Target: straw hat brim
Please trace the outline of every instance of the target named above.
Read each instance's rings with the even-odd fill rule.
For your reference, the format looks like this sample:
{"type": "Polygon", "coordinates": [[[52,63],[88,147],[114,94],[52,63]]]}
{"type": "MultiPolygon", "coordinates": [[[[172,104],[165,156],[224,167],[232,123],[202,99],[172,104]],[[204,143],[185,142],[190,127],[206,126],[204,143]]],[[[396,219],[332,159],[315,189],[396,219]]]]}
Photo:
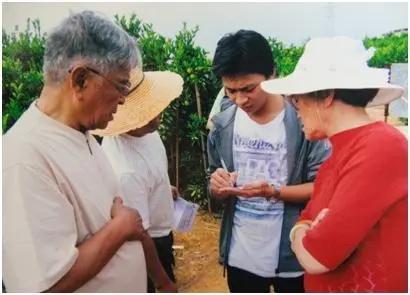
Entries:
{"type": "Polygon", "coordinates": [[[369,88],[380,89],[376,96],[368,105],[369,107],[387,104],[403,95],[404,89],[400,86],[388,83],[381,83],[377,80],[373,81],[367,77],[371,72],[361,74],[355,73],[348,74],[350,75],[333,73],[324,73],[321,75],[297,72],[294,72],[286,77],[269,80],[262,82],[261,86],[263,90],[269,93],[288,95],[295,94],[301,94],[308,93],[320,90],[331,89],[364,89],[369,88]]]}
{"type": "Polygon", "coordinates": [[[99,136],[112,136],[124,133],[137,128],[143,127],[160,114],[175,98],[179,97],[182,92],[183,86],[183,79],[176,73],[166,71],[162,72],[144,72],[144,79],[138,87],[127,96],[123,105],[119,105],[117,111],[114,115],[112,121],[110,121],[105,129],[97,129],[90,132],[99,136]]]}

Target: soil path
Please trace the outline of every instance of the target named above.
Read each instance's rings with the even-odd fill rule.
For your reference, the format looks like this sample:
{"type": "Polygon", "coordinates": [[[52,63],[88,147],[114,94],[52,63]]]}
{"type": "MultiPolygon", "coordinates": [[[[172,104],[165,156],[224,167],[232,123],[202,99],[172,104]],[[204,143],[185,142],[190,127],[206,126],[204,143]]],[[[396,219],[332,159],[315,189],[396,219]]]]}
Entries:
{"type": "Polygon", "coordinates": [[[188,233],[175,233],[175,240],[174,244],[175,248],[176,264],[175,271],[179,292],[229,292],[226,282],[226,278],[223,277],[223,268],[218,262],[219,220],[209,216],[207,213],[199,213],[196,218],[192,231],[188,233]]]}

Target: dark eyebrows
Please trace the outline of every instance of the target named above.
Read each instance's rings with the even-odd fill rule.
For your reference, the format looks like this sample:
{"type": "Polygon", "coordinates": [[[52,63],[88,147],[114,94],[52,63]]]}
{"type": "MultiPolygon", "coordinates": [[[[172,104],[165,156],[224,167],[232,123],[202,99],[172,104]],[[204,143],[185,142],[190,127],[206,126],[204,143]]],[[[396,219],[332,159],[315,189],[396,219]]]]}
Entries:
{"type": "Polygon", "coordinates": [[[238,91],[242,92],[246,92],[252,90],[260,84],[258,83],[259,84],[254,83],[256,84],[251,84],[244,87],[238,89],[234,89],[226,87],[224,88],[228,91],[232,93],[234,93],[238,91]]]}

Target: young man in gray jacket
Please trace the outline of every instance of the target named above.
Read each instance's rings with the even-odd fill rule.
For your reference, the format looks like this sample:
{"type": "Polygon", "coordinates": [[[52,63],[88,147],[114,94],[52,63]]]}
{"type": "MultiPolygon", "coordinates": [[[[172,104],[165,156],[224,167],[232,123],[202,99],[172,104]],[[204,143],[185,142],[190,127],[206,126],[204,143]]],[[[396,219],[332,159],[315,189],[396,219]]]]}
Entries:
{"type": "Polygon", "coordinates": [[[310,142],[306,140],[294,109],[282,96],[265,93],[260,86],[261,81],[274,78],[275,66],[270,46],[263,36],[253,31],[241,30],[233,34],[226,35],[218,43],[213,62],[213,68],[216,75],[221,77],[226,93],[235,104],[212,118],[214,127],[208,136],[208,146],[210,181],[210,191],[214,198],[223,200],[225,204],[220,237],[220,261],[227,269],[229,287],[231,292],[269,292],[272,284],[276,292],[304,292],[302,269],[290,248],[289,231],[311,195],[316,172],[329,153],[329,146],[324,142],[310,142]]]}

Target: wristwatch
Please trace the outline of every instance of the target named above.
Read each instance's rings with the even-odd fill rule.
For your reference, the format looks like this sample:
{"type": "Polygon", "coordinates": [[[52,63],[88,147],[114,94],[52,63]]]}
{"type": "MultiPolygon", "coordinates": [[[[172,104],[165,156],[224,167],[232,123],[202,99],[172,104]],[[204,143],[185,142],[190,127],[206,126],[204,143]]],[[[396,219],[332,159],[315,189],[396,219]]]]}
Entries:
{"type": "Polygon", "coordinates": [[[274,193],[266,198],[268,201],[272,198],[279,199],[279,198],[281,194],[281,188],[280,186],[276,187],[273,183],[271,184],[270,184],[273,188],[274,189],[274,193]]]}

